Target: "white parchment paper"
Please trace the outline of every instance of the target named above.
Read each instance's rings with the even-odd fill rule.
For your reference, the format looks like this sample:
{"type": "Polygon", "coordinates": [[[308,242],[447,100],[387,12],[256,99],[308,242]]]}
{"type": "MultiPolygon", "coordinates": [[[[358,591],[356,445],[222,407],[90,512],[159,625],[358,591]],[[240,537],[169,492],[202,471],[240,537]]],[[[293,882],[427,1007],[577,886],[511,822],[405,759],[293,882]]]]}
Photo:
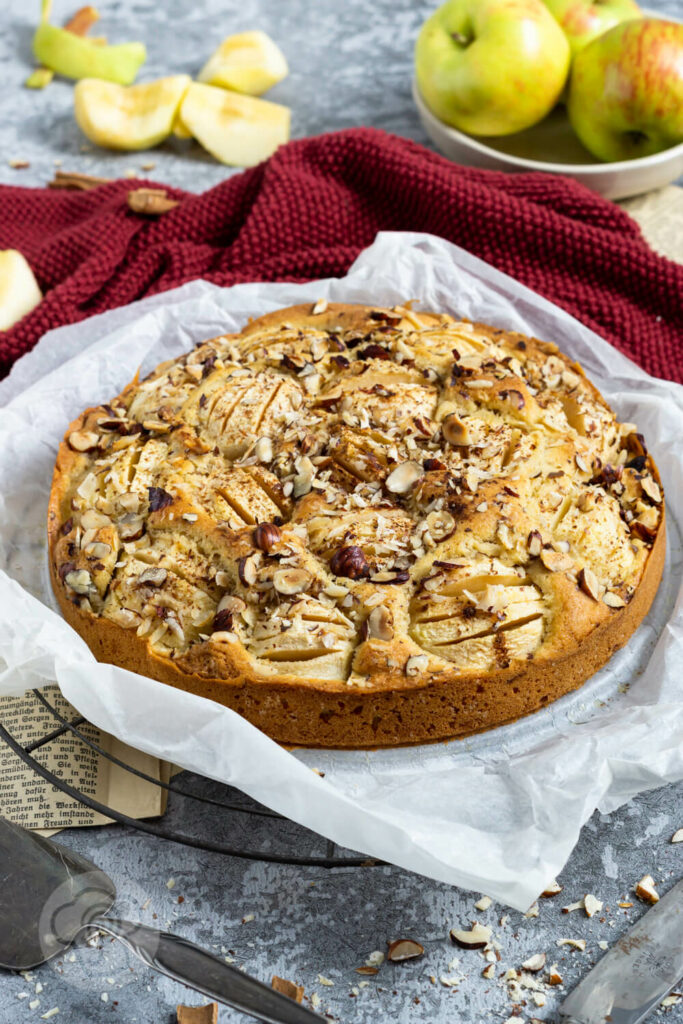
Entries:
{"type": "Polygon", "coordinates": [[[433,236],[385,232],[360,256],[345,278],[305,284],[247,284],[224,290],[201,281],[49,333],[0,386],[0,659],[0,693],[15,694],[56,679],[65,695],[86,718],[135,747],[237,787],[267,805],[343,845],[438,879],[483,892],[523,911],[566,862],[582,826],[596,807],[608,812],[641,791],[683,778],[683,614],[680,590],[682,555],[678,504],[682,489],[683,387],[652,378],[563,311],[461,249],[433,236]],[[97,663],[84,643],[56,612],[45,569],[45,516],[54,458],[66,425],[85,407],[116,395],[141,364],[143,373],[210,336],[242,328],[247,318],[294,303],[320,299],[389,304],[416,298],[419,308],[443,310],[552,340],[579,361],[625,421],[635,421],[646,436],[660,468],[668,500],[668,553],[665,575],[651,613],[624,650],[580,690],[530,718],[473,738],[411,749],[368,752],[285,751],[229,709],[121,669],[97,663]]]}

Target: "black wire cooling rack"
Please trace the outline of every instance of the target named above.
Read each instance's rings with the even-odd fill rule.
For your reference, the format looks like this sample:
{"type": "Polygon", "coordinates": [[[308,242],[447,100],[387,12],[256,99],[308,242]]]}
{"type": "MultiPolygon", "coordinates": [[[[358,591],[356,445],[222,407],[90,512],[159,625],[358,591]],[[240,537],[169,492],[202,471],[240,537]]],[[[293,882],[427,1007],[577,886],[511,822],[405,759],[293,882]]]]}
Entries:
{"type": "Polygon", "coordinates": [[[178,832],[160,822],[134,819],[82,792],[56,775],[33,756],[36,752],[68,731],[98,754],[135,776],[168,792],[181,799],[210,806],[220,813],[227,812],[263,820],[265,833],[263,844],[268,846],[273,839],[267,830],[273,821],[288,821],[283,816],[253,801],[243,804],[203,795],[173,781],[165,782],[155,778],[112,755],[88,737],[79,727],[88,724],[82,716],[67,720],[40,690],[34,689],[33,694],[55,720],[55,728],[30,744],[23,745],[0,722],[0,737],[17,756],[40,777],[80,803],[122,824],[156,837],[199,849],[245,859],[306,867],[317,867],[330,869],[342,867],[370,867],[379,865],[384,862],[361,856],[338,856],[336,844],[301,826],[295,826],[311,841],[326,844],[325,856],[296,856],[264,849],[249,849],[217,842],[209,838],[178,832]]]}

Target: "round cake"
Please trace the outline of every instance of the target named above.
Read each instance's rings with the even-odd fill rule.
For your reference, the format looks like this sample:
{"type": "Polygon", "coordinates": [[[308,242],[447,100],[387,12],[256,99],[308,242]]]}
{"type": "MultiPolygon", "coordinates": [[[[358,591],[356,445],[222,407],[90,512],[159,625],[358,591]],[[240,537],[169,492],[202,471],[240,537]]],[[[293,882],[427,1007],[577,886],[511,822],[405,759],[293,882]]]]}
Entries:
{"type": "Polygon", "coordinates": [[[438,314],[320,302],[288,308],[249,323],[241,333],[212,339],[129,385],[111,403],[88,409],[68,428],[57,458],[48,516],[50,562],[55,593],[66,619],[86,640],[96,657],[229,706],[282,744],[360,748],[436,741],[490,728],[541,708],[585,682],[629,638],[647,612],[661,577],[665,548],[664,505],[657,471],[634,424],[621,423],[578,366],[547,342],[438,314]]]}

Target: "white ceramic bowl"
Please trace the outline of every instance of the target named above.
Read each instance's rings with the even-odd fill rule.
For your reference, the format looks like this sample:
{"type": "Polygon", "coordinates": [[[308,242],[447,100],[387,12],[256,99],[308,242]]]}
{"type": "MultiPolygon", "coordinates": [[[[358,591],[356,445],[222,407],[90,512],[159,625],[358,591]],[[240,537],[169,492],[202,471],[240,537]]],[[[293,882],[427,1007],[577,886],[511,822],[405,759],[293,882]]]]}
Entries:
{"type": "Polygon", "coordinates": [[[522,132],[508,136],[475,138],[445,124],[428,109],[414,80],[413,95],[425,131],[440,151],[455,162],[475,167],[512,172],[537,171],[564,175],[575,179],[593,191],[612,199],[621,199],[640,194],[671,183],[683,174],[683,143],[651,156],[612,163],[598,162],[582,145],[572,130],[563,104],[558,105],[542,122],[522,132]]]}

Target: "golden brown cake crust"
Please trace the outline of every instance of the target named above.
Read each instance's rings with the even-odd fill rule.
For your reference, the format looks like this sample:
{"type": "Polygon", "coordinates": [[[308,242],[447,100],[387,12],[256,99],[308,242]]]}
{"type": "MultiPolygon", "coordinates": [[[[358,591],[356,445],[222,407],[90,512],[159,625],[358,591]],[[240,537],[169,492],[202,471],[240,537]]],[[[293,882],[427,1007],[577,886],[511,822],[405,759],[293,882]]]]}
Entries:
{"type": "Polygon", "coordinates": [[[62,613],[100,659],[228,705],[280,742],[310,746],[369,747],[425,742],[481,731],[528,714],[581,685],[630,637],[650,607],[661,577],[665,552],[664,505],[657,472],[634,425],[621,425],[579,368],[550,344],[440,314],[322,303],[281,310],[252,322],[238,335],[215,339],[131,384],[111,404],[86,410],[68,429],[58,453],[48,515],[51,579],[62,613]]]}

